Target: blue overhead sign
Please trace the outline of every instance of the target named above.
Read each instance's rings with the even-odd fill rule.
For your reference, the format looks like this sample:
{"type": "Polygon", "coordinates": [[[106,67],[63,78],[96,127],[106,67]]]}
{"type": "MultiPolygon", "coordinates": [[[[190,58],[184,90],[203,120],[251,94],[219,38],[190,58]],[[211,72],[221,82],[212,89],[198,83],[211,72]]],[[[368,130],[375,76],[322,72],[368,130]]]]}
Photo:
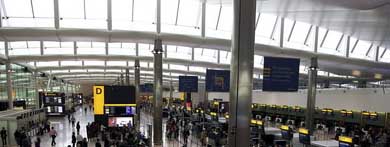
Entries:
{"type": "Polygon", "coordinates": [[[179,76],[179,92],[198,92],[198,77],[196,76],[179,76]]]}
{"type": "Polygon", "coordinates": [[[229,92],[230,84],[230,71],[228,70],[213,70],[207,69],[206,74],[206,91],[211,92],[229,92]]]}
{"type": "Polygon", "coordinates": [[[287,58],[269,57],[264,57],[263,79],[263,91],[275,91],[288,92],[297,91],[298,89],[299,75],[299,71],[300,59],[287,58]]]}

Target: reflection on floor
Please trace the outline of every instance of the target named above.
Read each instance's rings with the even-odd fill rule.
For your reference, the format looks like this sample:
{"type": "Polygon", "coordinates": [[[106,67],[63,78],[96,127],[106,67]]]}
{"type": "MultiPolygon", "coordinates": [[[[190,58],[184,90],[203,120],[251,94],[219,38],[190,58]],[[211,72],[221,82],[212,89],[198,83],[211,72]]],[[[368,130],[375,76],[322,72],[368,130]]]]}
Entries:
{"type": "MultiPolygon", "coordinates": [[[[71,137],[73,130],[75,133],[76,129],[72,127],[71,123],[69,123],[67,117],[59,117],[55,118],[48,118],[54,128],[57,130],[58,135],[56,139],[56,147],[66,147],[67,145],[71,145],[71,137]]],[[[76,122],[80,121],[81,128],[80,132],[83,137],[86,136],[86,125],[90,122],[94,121],[93,113],[88,110],[86,114],[83,109],[80,107],[76,109],[76,113],[74,113],[74,117],[76,118],[76,122]]],[[[148,136],[147,132],[147,124],[152,124],[152,118],[149,114],[141,113],[141,132],[148,136]]],[[[166,137],[163,135],[164,144],[162,145],[165,147],[179,147],[183,146],[183,141],[181,138],[180,140],[168,141],[166,137]]],[[[42,136],[40,136],[41,140],[41,147],[51,147],[51,139],[47,133],[42,136]]],[[[187,147],[194,147],[201,146],[198,140],[193,137],[189,137],[188,143],[187,147]]],[[[165,132],[166,121],[164,119],[163,124],[163,131],[165,135],[165,132]]],[[[90,147],[94,147],[95,142],[90,142],[88,146],[90,147]]],[[[36,142],[36,137],[32,137],[32,142],[36,142]]]]}

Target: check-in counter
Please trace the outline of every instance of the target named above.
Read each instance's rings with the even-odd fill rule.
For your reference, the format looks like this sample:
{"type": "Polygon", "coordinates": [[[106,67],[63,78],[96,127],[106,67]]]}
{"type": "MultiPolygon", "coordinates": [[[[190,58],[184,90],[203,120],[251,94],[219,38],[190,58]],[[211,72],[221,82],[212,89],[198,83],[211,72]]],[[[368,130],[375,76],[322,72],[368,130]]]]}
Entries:
{"type": "Polygon", "coordinates": [[[1,111],[0,114],[0,130],[4,127],[7,131],[7,137],[9,145],[16,145],[16,143],[13,133],[18,129],[22,129],[23,127],[26,131],[27,135],[28,135],[32,136],[36,134],[37,130],[37,125],[46,119],[45,112],[43,109],[39,109],[31,110],[33,109],[22,110],[18,110],[14,109],[16,110],[11,110],[1,111]]]}

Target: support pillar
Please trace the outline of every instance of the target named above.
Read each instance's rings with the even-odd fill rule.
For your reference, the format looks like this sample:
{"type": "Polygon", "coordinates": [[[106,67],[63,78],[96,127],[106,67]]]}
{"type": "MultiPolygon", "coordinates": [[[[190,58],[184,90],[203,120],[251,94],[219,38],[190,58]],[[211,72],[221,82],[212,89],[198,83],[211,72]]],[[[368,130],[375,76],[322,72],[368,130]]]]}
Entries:
{"type": "Polygon", "coordinates": [[[120,85],[123,86],[124,86],[124,75],[122,73],[120,76],[120,85]]]}
{"type": "Polygon", "coordinates": [[[233,0],[233,23],[232,46],[231,50],[232,56],[230,70],[230,102],[229,123],[228,146],[236,147],[241,146],[250,146],[250,126],[251,114],[252,92],[254,49],[255,30],[256,12],[256,0],[233,0]]]}
{"type": "Polygon", "coordinates": [[[155,146],[159,146],[162,145],[162,94],[163,91],[162,86],[163,82],[162,73],[162,55],[163,51],[162,46],[162,42],[160,39],[156,39],[154,44],[154,48],[153,52],[154,56],[154,90],[153,105],[154,109],[153,114],[153,141],[155,146]]]}
{"type": "Polygon", "coordinates": [[[35,100],[35,108],[38,109],[40,108],[39,101],[39,80],[38,82],[39,78],[38,79],[39,75],[39,72],[35,71],[34,72],[33,78],[34,82],[35,96],[34,94],[35,100]]]}
{"type": "Polygon", "coordinates": [[[171,78],[170,85],[170,94],[169,92],[170,98],[173,98],[173,89],[174,91],[172,80],[171,78]]]}
{"type": "Polygon", "coordinates": [[[8,109],[13,109],[13,93],[12,78],[12,67],[10,62],[8,60],[6,63],[6,68],[7,74],[6,72],[7,88],[8,104],[8,109]]]}
{"type": "Polygon", "coordinates": [[[129,69],[126,69],[125,74],[126,72],[125,77],[126,81],[125,79],[126,82],[125,82],[127,86],[130,86],[130,76],[129,69]]]}
{"type": "Polygon", "coordinates": [[[141,115],[140,110],[141,112],[140,107],[141,102],[140,98],[140,94],[138,93],[140,93],[139,89],[140,81],[140,63],[138,59],[136,60],[135,61],[135,65],[133,66],[135,66],[134,70],[135,68],[134,74],[135,80],[134,84],[135,82],[135,91],[136,101],[137,111],[136,109],[137,114],[136,127],[139,131],[140,129],[140,119],[141,115]]]}
{"type": "Polygon", "coordinates": [[[312,59],[311,57],[311,65],[308,72],[309,79],[308,84],[308,91],[307,104],[307,108],[305,122],[305,127],[309,130],[310,134],[312,134],[314,130],[314,117],[315,109],[316,97],[317,79],[317,69],[318,71],[317,57],[313,57],[312,59]]]}

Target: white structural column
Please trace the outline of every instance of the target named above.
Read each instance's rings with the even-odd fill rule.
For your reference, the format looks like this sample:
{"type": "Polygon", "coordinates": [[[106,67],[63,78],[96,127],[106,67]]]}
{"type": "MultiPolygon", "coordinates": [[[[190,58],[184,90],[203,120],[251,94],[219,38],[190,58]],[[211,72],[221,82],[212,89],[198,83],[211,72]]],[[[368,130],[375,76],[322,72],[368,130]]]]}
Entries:
{"type": "Polygon", "coordinates": [[[206,1],[208,0],[202,0],[202,7],[201,11],[202,9],[201,14],[202,14],[201,19],[201,37],[204,38],[206,34],[205,35],[206,25],[206,1]]]}
{"type": "Polygon", "coordinates": [[[129,70],[130,69],[126,68],[125,73],[125,80],[126,78],[125,82],[126,86],[130,86],[130,75],[129,70]]]}
{"type": "Polygon", "coordinates": [[[314,42],[314,52],[317,53],[318,51],[318,45],[319,37],[318,39],[319,35],[319,26],[317,26],[315,27],[314,42]]]}
{"type": "Polygon", "coordinates": [[[230,69],[230,92],[229,133],[228,137],[229,142],[228,146],[235,147],[241,146],[244,147],[250,146],[249,140],[250,138],[250,126],[251,114],[253,71],[254,47],[256,12],[256,0],[233,0],[233,22],[232,47],[231,49],[232,57],[230,69]]]}
{"type": "Polygon", "coordinates": [[[172,76],[171,79],[169,83],[170,83],[170,93],[169,94],[170,98],[173,98],[173,94],[174,86],[173,88],[172,76]]]}
{"type": "Polygon", "coordinates": [[[107,0],[107,28],[110,32],[112,29],[112,0],[107,0]]]}
{"type": "Polygon", "coordinates": [[[310,133],[313,133],[314,127],[314,117],[316,98],[317,79],[317,69],[318,71],[317,57],[313,57],[312,59],[311,57],[311,64],[308,73],[309,78],[308,85],[307,108],[306,113],[305,124],[306,128],[310,130],[310,133]]]}
{"type": "Polygon", "coordinates": [[[35,96],[34,94],[35,98],[35,105],[36,107],[34,108],[38,109],[40,108],[39,101],[39,80],[38,82],[39,78],[38,79],[39,75],[39,72],[35,71],[34,72],[33,78],[34,82],[35,96]]]}
{"type": "Polygon", "coordinates": [[[156,145],[158,146],[162,145],[162,128],[163,130],[162,123],[162,95],[163,91],[162,86],[163,82],[162,65],[162,56],[163,52],[162,47],[162,42],[160,39],[156,39],[154,44],[154,48],[153,52],[154,56],[154,84],[153,109],[153,140],[155,147],[156,145]]]}
{"type": "Polygon", "coordinates": [[[122,74],[120,74],[120,85],[123,86],[124,86],[124,75],[122,74]]]}
{"type": "Polygon", "coordinates": [[[350,54],[350,36],[347,36],[346,45],[346,49],[345,54],[346,58],[349,58],[350,54]]]}
{"type": "MultiPolygon", "coordinates": [[[[13,96],[12,91],[13,93],[12,76],[12,68],[11,64],[9,60],[7,60],[6,63],[6,71],[7,91],[8,101],[8,105],[9,109],[13,109],[13,96]]],[[[5,56],[8,58],[9,55],[8,42],[4,42],[5,52],[5,56]]]]}
{"type": "Polygon", "coordinates": [[[58,0],[54,0],[54,19],[55,29],[59,29],[60,25],[59,9],[59,4],[58,0]]]}
{"type": "Polygon", "coordinates": [[[7,88],[8,104],[8,109],[13,109],[13,96],[12,91],[13,93],[12,77],[12,67],[10,62],[8,60],[6,63],[6,74],[7,88]]]}
{"type": "Polygon", "coordinates": [[[135,83],[134,81],[135,85],[135,90],[136,102],[137,108],[138,108],[136,112],[137,112],[137,119],[136,124],[138,131],[140,128],[140,101],[141,103],[140,97],[140,93],[139,95],[140,91],[139,89],[140,81],[140,64],[139,60],[135,60],[134,71],[135,83]]]}
{"type": "Polygon", "coordinates": [[[280,45],[279,43],[280,48],[283,48],[284,46],[284,28],[285,30],[284,26],[285,22],[285,18],[283,17],[281,18],[280,29],[280,43],[279,41],[280,45]]]}

